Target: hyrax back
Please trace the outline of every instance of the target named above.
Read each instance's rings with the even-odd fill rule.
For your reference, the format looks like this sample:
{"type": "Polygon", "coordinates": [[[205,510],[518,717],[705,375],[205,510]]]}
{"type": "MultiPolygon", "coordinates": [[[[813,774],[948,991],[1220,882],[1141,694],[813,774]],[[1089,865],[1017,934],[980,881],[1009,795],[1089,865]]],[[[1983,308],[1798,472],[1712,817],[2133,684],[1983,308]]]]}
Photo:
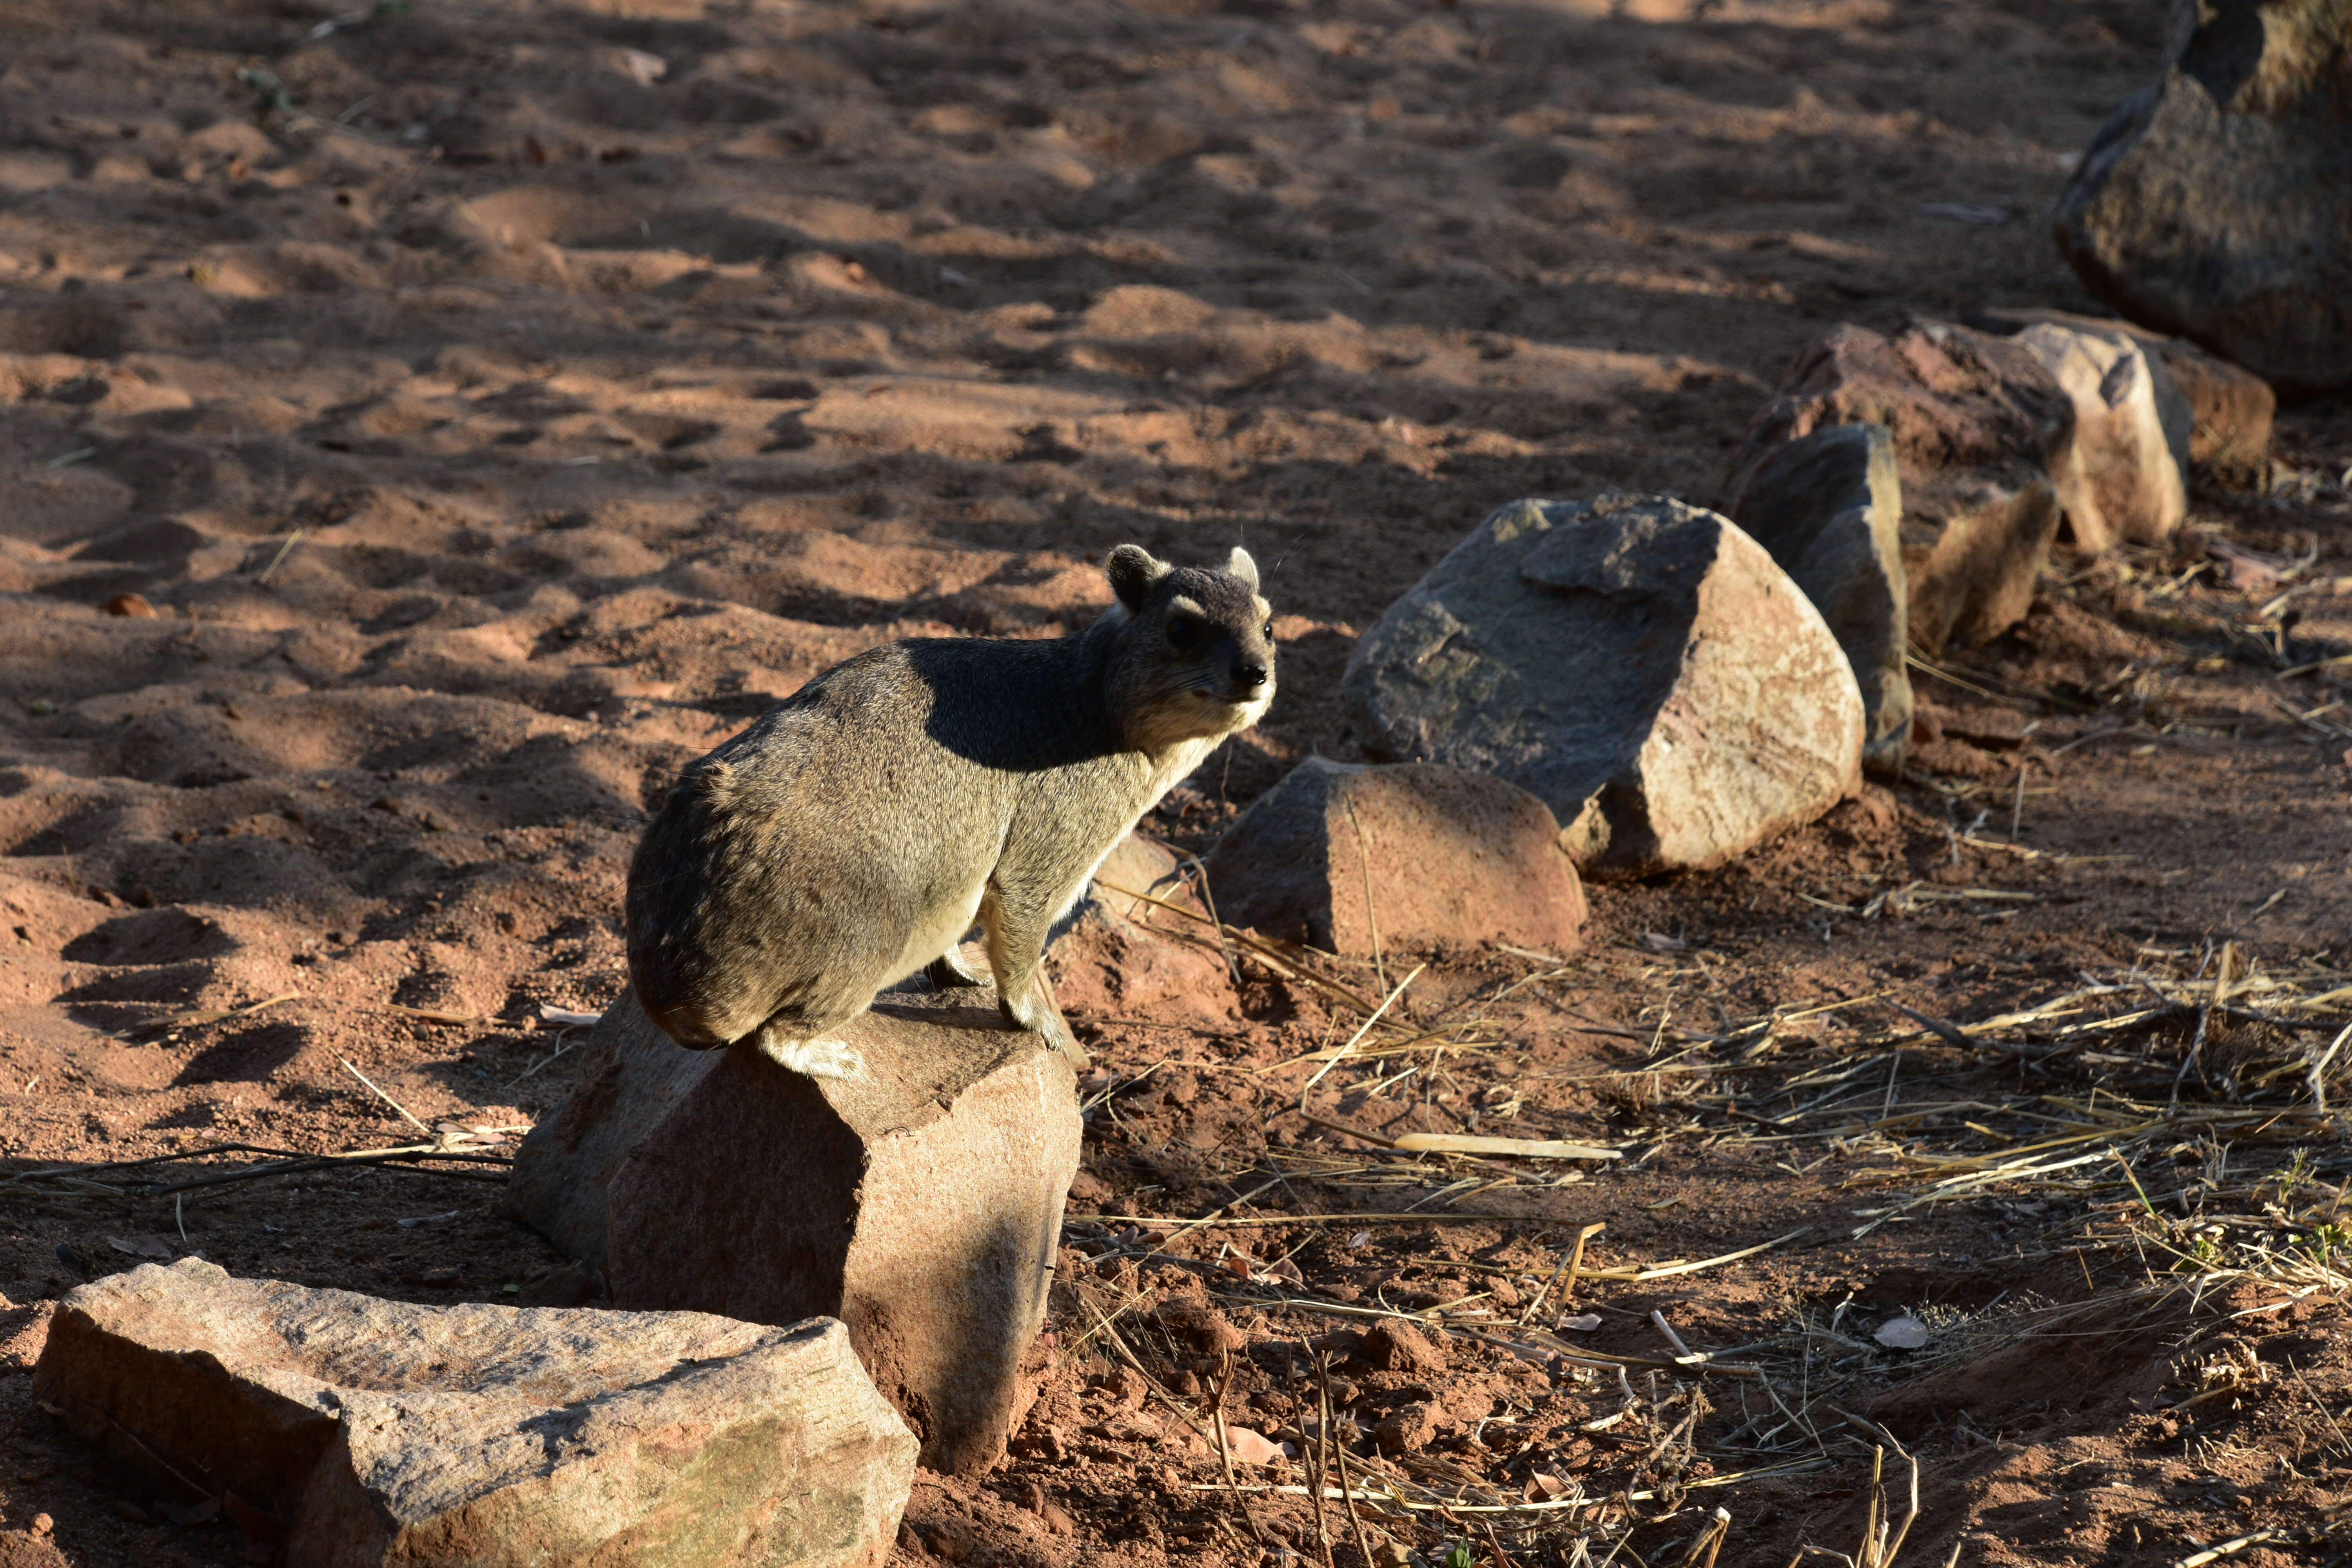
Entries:
{"type": "Polygon", "coordinates": [[[854,1074],[856,1056],[831,1036],[887,987],[921,969],[945,983],[964,977],[953,949],[976,921],[982,925],[1003,1015],[1085,1063],[1040,969],[1044,940],[1117,841],[1223,738],[1257,721],[1275,693],[1271,622],[1250,556],[1236,548],[1223,570],[1174,568],[1125,544],[1106,563],[1118,603],[1083,633],[1058,640],[918,639],[877,648],[832,668],[684,772],[648,828],[630,869],[625,917],[632,983],[649,1016],[682,1046],[710,1048],[751,1037],[783,1065],[822,1077],[854,1074]]]}

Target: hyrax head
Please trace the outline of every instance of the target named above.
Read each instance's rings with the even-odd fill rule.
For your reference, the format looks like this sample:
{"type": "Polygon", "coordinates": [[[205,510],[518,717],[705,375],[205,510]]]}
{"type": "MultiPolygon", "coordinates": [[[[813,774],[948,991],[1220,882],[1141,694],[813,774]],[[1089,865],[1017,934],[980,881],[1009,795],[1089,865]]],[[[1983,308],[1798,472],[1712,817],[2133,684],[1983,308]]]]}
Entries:
{"type": "Polygon", "coordinates": [[[1187,740],[1223,736],[1255,723],[1273,699],[1275,651],[1270,605],[1258,593],[1257,569],[1246,551],[1234,547],[1223,570],[1172,567],[1135,544],[1123,544],[1110,554],[1105,570],[1118,602],[1120,651],[1109,694],[1131,743],[1148,752],[1187,740]]]}

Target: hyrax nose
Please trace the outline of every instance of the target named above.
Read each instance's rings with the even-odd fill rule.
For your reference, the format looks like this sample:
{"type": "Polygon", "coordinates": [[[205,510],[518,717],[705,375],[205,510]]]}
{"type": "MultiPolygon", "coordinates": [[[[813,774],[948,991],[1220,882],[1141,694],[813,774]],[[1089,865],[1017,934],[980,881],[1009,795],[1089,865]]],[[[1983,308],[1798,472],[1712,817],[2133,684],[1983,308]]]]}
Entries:
{"type": "Polygon", "coordinates": [[[1263,688],[1269,678],[1269,670],[1265,665],[1253,662],[1239,665],[1234,668],[1234,679],[1235,686],[1243,689],[1253,690],[1263,688]]]}

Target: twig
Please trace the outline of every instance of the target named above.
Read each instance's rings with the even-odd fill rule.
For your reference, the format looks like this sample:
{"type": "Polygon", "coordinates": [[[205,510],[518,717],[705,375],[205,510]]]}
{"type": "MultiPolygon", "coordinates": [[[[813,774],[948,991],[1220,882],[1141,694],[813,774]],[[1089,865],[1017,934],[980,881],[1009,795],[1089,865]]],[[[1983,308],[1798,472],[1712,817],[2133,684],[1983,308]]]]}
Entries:
{"type": "MultiPolygon", "coordinates": [[[[143,1195],[160,1196],[276,1175],[301,1173],[362,1164],[383,1169],[406,1168],[409,1162],[452,1161],[471,1163],[511,1165],[509,1156],[446,1152],[421,1151],[364,1158],[329,1156],[292,1161],[196,1177],[151,1189],[143,1195]]],[[[508,1178],[463,1171],[430,1170],[418,1167],[417,1173],[449,1178],[504,1184],[508,1178]]]]}
{"type": "Polygon", "coordinates": [[[1390,1146],[1406,1152],[1507,1155],[1526,1158],[1580,1160],[1619,1160],[1624,1156],[1621,1149],[1552,1140],[1528,1140],[1462,1134],[1410,1132],[1389,1139],[1390,1146]]]}
{"type": "MultiPolygon", "coordinates": [[[[1350,1489],[1351,1499],[1386,1505],[1413,1512],[1475,1515],[1553,1514],[1628,1502],[1655,1500],[1664,1494],[1652,1489],[1621,1491],[1601,1496],[1583,1496],[1502,1503],[1470,1503],[1446,1499],[1425,1500],[1389,1492],[1350,1489]]],[[[1809,1456],[1801,1460],[1730,1474],[1700,1476],[1678,1482],[1673,1490],[1685,1491],[1734,1485],[1762,1478],[1816,1472],[1825,1468],[1823,1460],[1809,1456]]],[[[1245,1486],[1195,1482],[1187,1489],[1194,1492],[1234,1491],[1238,1493],[1303,1497],[1307,1489],[1301,1484],[1258,1483],[1245,1486]]]]}
{"type": "Polygon", "coordinates": [[[1244,982],[1238,963],[1225,936],[1225,928],[1217,912],[1204,864],[1196,857],[1190,857],[1185,863],[1198,874],[1197,885],[1200,896],[1210,918],[1212,928],[1218,939],[1219,950],[1226,967],[1237,998],[1242,992],[1244,982]]]}
{"type": "Polygon", "coordinates": [[[1374,905],[1372,881],[1364,834],[1351,799],[1343,795],[1343,802],[1353,833],[1361,875],[1365,902],[1365,914],[1371,949],[1376,980],[1384,990],[1387,984],[1374,905]]]}
{"type": "Polygon", "coordinates": [[[529,1067],[514,1079],[509,1082],[509,1089],[515,1087],[572,1049],[579,1042],[575,1040],[566,1040],[558,1049],[529,1067]]]}
{"type": "Polygon", "coordinates": [[[473,1015],[460,1015],[438,1009],[422,1008],[387,1002],[373,1004],[389,1012],[427,1022],[446,1025],[461,1025],[482,1022],[483,1018],[473,1015]]]}
{"type": "Polygon", "coordinates": [[[337,1058],[345,1070],[420,1131],[431,1137],[433,1130],[416,1117],[347,1060],[337,1058]]]}
{"type": "Polygon", "coordinates": [[[1272,968],[1276,973],[1324,992],[1360,1012],[1372,1012],[1374,1004],[1356,991],[1306,970],[1270,943],[1247,931],[1222,922],[1164,899],[1103,881],[1099,886],[1122,896],[1139,900],[1179,915],[1183,919],[1214,926],[1221,934],[1272,968]]]}
{"type": "Polygon", "coordinates": [[[229,1009],[199,1009],[173,1014],[131,1026],[126,1032],[131,1035],[142,1035],[246,1016],[300,997],[299,993],[284,993],[250,1004],[229,1009]]]}
{"type": "MultiPolygon", "coordinates": [[[[408,1162],[445,1161],[487,1164],[512,1164],[510,1155],[448,1149],[439,1143],[317,1154],[242,1143],[214,1144],[163,1155],[85,1167],[54,1166],[19,1173],[0,1180],[0,1187],[37,1181],[57,1181],[88,1187],[121,1198],[161,1196],[228,1183],[352,1165],[397,1168],[408,1162]],[[214,1154],[240,1152],[278,1156],[278,1162],[152,1187],[136,1184],[119,1188],[86,1180],[93,1173],[133,1170],[214,1154]]],[[[423,1173],[468,1179],[467,1172],[428,1172],[423,1173]]],[[[502,1176],[478,1179],[502,1181],[502,1176]]]]}
{"type": "Polygon", "coordinates": [[[1570,1305],[1588,1240],[1606,1228],[1606,1222],[1593,1222],[1580,1227],[1570,1257],[1552,1279],[1538,1286],[1518,1321],[1522,1327],[1531,1321],[1548,1291],[1556,1284],[1560,1287],[1559,1310],[1564,1312],[1570,1305]]]}
{"type": "Polygon", "coordinates": [[[305,530],[298,527],[290,533],[270,562],[260,574],[257,582],[265,586],[276,572],[304,536],[305,530]]]}
{"type": "Polygon", "coordinates": [[[1525,1222],[1531,1216],[1464,1212],[1380,1212],[1357,1214],[1344,1213],[1299,1215],[1290,1215],[1236,1216],[1189,1222],[1171,1217],[1115,1214],[1066,1216],[1065,1224],[1130,1225],[1176,1227],[1191,1224],[1214,1228],[1296,1225],[1419,1223],[1491,1223],[1507,1225],[1525,1222]]]}
{"type": "MultiPolygon", "coordinates": [[[[1307,1483],[1310,1490],[1315,1532],[1326,1568],[1334,1568],[1331,1543],[1325,1519],[1324,1480],[1331,1461],[1333,1415],[1327,1381],[1318,1393],[1318,1422],[1315,1439],[1307,1440],[1305,1457],[1308,1462],[1307,1483]]],[[[1300,1349],[1313,1354],[1302,1340],[1300,1349]]],[[[1306,1439],[1305,1425],[1301,1422],[1301,1436],[1306,1439]]]]}
{"type": "Polygon", "coordinates": [[[1727,1537],[1732,1518],[1727,1510],[1718,1507],[1715,1511],[1709,1525],[1696,1538],[1682,1562],[1679,1568],[1713,1568],[1721,1548],[1727,1537]]]}
{"type": "Polygon", "coordinates": [[[1399,998],[1416,977],[1427,967],[1420,963],[1393,987],[1345,1045],[1334,1052],[1301,1089],[1302,1114],[1305,1094],[1345,1058],[1399,998]]]}
{"type": "MultiPolygon", "coordinates": [[[[1366,1531],[1357,1507],[1354,1492],[1348,1480],[1345,1447],[1335,1444],[1330,1451],[1336,1459],[1336,1473],[1360,1553],[1368,1568],[1373,1561],[1366,1531]]],[[[1329,1380],[1329,1357],[1326,1352],[1316,1358],[1327,1432],[1336,1416],[1329,1380]]]]}
{"type": "Polygon", "coordinates": [[[1391,1136],[1320,1117],[1302,1109],[1295,1113],[1309,1124],[1402,1152],[1431,1152],[1450,1154],[1464,1162],[1517,1180],[1517,1171],[1478,1155],[1492,1152],[1542,1158],[1592,1160],[1622,1158],[1622,1152],[1593,1146],[1559,1142],[1475,1138],[1463,1135],[1415,1132],[1391,1136]]]}
{"type": "Polygon", "coordinates": [[[2218,1544],[2179,1560],[2172,1568],[2203,1568],[2206,1564],[2268,1542],[2286,1538],[2294,1532],[2280,1527],[2270,1527],[2218,1544]]]}
{"type": "Polygon", "coordinates": [[[1236,1505],[1253,1538],[1263,1548],[1266,1539],[1241,1495],[1234,1467],[1223,1411],[1232,1375],[1230,1352],[1221,1352],[1213,1413],[1215,1443],[1228,1487],[1234,1491],[1236,1505]]]}
{"type": "Polygon", "coordinates": [[[2352,1039],[2352,1025],[2348,1025],[2334,1039],[2322,1055],[2311,1064],[2307,1077],[2307,1082],[2313,1097],[2315,1111],[2324,1115],[2326,1110],[2325,1071],[2348,1039],[2352,1039]]]}

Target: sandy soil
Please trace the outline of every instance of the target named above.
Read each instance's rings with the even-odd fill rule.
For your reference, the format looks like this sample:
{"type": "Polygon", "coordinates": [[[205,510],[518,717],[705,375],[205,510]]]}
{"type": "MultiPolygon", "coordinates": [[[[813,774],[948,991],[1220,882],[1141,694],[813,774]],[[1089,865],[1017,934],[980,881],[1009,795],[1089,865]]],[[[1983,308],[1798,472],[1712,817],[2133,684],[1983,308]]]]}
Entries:
{"type": "MultiPolygon", "coordinates": [[[[1057,635],[1108,603],[1093,563],[1121,540],[1203,561],[1243,541],[1268,565],[1284,661],[1276,710],[1176,794],[1151,826],[1193,848],[1309,750],[1351,755],[1335,690],[1354,635],[1496,503],[1619,487],[1711,500],[1747,420],[1800,345],[1829,324],[2028,302],[2090,310],[2039,219],[2098,120],[2157,67],[2158,8],[2084,0],[1662,0],[1016,3],[408,0],[347,14],[309,0],[4,3],[0,41],[0,1154],[11,1173],[242,1145],[312,1152],[387,1146],[413,1131],[388,1101],[491,1151],[562,1097],[575,1064],[539,1008],[596,1009],[621,985],[617,897],[644,804],[678,765],[841,657],[908,634],[1057,635]]],[[[2291,410],[2271,498],[2207,497],[2176,548],[2055,574],[2025,626],[1922,685],[1932,739],[1906,779],[1719,873],[1599,890],[1584,953],[1437,952],[1404,1006],[1447,1044],[1339,1068],[1301,1101],[1309,1054],[1361,1020],[1318,988],[1251,968],[1237,994],[1172,996],[1074,952],[1062,965],[1103,1072],[1076,1215],[1428,1213],[1430,1220],[1197,1228],[1073,1222],[1041,1399],[1004,1468],[979,1483],[923,1478],[895,1562],[1321,1562],[1317,1517],[1303,1497],[1234,1493],[1186,1427],[1235,1333],[1230,1419],[1297,1445],[1320,1429],[1313,1352],[1328,1352],[1352,1462],[1433,1508],[1366,1519],[1371,1539],[1492,1563],[1677,1563],[1719,1504],[1728,1565],[1861,1538],[1877,1421],[1919,1458],[1922,1510],[1905,1563],[2164,1563],[2267,1529],[2232,1562],[2285,1563],[2346,1497],[2352,1394],[2328,1217],[2348,1155],[2305,1080],[2343,1006],[2277,1011],[2339,985],[2351,896],[2342,679],[2279,671],[2352,650],[2352,409],[2291,410]],[[2011,1025],[1964,1047],[1938,1032],[2084,988],[2183,983],[2220,961],[2268,990],[2239,1012],[2163,1009],[2093,1048],[2011,1025]],[[1395,1155],[1297,1115],[1333,1123],[1605,1140],[1630,1157],[1569,1173],[1395,1155]],[[1887,1215],[1948,1159],[2073,1137],[2124,1155],[1887,1215]],[[1696,1350],[1738,1349],[1806,1403],[1780,1424],[1751,1381],[1646,1367],[1630,1383],[1555,1353],[1670,1356],[1654,1310],[1696,1350]],[[1710,1270],[1580,1286],[1568,1329],[1538,1291],[1592,1221],[1591,1266],[1619,1271],[1780,1243],[1710,1270]],[[1366,1337],[1376,1303],[1429,1314],[1434,1348],[1366,1337]],[[2304,567],[2282,586],[2208,554],[2221,538],[2304,567]],[[1908,1311],[1930,1342],[1890,1351],[1874,1334],[1908,1311]]],[[[269,1550],[100,1468],[30,1398],[47,1301],[89,1273],[196,1250],[233,1269],[430,1300],[579,1300],[584,1282],[497,1211],[496,1168],[317,1172],[126,1198],[47,1180],[0,1187],[0,1550],[36,1562],[35,1521],[78,1565],[268,1561],[269,1550]]],[[[250,1152],[161,1166],[175,1181],[250,1167],[250,1152]]]]}

